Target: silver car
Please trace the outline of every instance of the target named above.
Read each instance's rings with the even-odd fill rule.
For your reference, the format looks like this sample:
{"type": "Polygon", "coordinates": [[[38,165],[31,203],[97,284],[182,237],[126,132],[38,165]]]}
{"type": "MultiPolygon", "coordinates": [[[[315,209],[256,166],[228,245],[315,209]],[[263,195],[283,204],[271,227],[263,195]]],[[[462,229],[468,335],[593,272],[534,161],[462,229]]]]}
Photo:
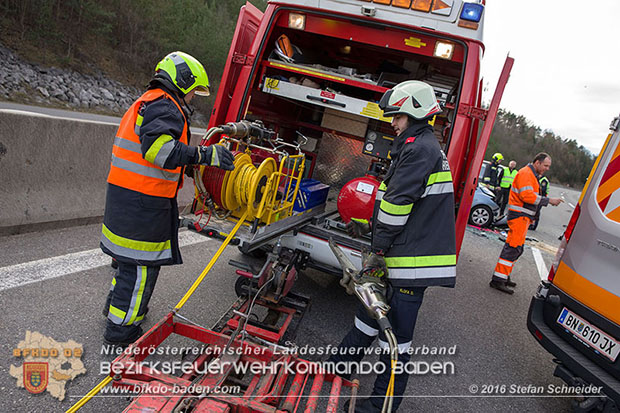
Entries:
{"type": "Polygon", "coordinates": [[[488,161],[484,161],[479,175],[478,186],[475,192],[469,215],[469,224],[481,227],[488,227],[499,218],[500,209],[495,200],[495,194],[489,189],[481,184],[484,173],[489,163],[488,161]]]}

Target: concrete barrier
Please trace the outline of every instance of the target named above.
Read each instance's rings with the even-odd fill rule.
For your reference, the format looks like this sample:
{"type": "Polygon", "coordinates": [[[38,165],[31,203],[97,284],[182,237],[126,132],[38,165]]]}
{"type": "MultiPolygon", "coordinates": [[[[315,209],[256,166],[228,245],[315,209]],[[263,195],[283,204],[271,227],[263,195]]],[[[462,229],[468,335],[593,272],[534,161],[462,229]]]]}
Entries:
{"type": "MultiPolygon", "coordinates": [[[[56,117],[11,110],[0,110],[0,234],[4,235],[44,228],[57,227],[90,222],[101,222],[105,204],[106,179],[109,169],[112,146],[118,124],[56,117]]],[[[187,178],[178,198],[180,207],[188,204],[193,199],[193,180],[187,178]]],[[[195,134],[191,143],[198,142],[199,138],[195,134]]]]}

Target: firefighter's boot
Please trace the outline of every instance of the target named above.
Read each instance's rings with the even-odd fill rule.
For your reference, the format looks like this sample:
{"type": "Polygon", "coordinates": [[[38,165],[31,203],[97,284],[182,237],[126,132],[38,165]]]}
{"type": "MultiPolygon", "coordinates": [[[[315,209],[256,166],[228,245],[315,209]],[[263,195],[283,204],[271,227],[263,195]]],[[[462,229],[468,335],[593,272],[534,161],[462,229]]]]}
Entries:
{"type": "MultiPolygon", "coordinates": [[[[370,398],[365,399],[357,399],[355,407],[355,413],[381,413],[381,408],[376,406],[372,402],[370,398]]],[[[350,400],[347,400],[344,404],[343,408],[343,412],[347,413],[349,412],[350,400]]]]}
{"type": "Polygon", "coordinates": [[[489,284],[491,288],[493,288],[508,294],[513,294],[515,290],[510,289],[507,285],[506,282],[503,282],[492,280],[489,284]]]}

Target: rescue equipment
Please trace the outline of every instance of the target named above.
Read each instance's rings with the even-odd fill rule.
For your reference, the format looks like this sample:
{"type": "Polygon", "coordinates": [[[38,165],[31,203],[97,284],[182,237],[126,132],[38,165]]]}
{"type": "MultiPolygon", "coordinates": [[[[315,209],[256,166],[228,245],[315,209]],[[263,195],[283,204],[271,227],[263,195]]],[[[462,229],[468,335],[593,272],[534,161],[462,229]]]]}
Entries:
{"type": "Polygon", "coordinates": [[[328,244],[338,260],[343,270],[343,277],[339,283],[346,289],[349,294],[353,293],[366,309],[369,315],[376,320],[381,329],[387,338],[390,350],[391,366],[391,375],[382,409],[382,413],[390,413],[393,405],[393,400],[395,377],[395,367],[398,360],[398,344],[390,323],[387,317],[390,307],[387,303],[385,283],[382,288],[378,282],[362,282],[361,272],[355,268],[351,261],[344,253],[331,237],[328,244]]]}
{"type": "Polygon", "coordinates": [[[166,411],[182,406],[184,411],[264,411],[315,412],[320,397],[327,397],[327,412],[335,412],[344,389],[351,388],[350,404],[354,410],[358,385],[358,380],[350,381],[321,369],[313,362],[301,359],[293,352],[279,344],[291,330],[295,330],[309,303],[308,297],[292,293],[290,289],[296,277],[298,267],[303,269],[307,255],[300,252],[281,251],[278,243],[268,257],[267,262],[258,274],[240,270],[236,271],[250,282],[238,288],[239,298],[211,329],[203,327],[178,313],[206,276],[247,217],[243,215],[237,222],[209,263],[176,307],[112,363],[118,368],[67,411],[74,413],[108,384],[130,390],[140,388],[141,392],[135,396],[125,411],[166,411]],[[173,334],[199,341],[210,350],[183,357],[195,368],[179,377],[162,373],[143,363],[153,350],[173,334]],[[220,365],[262,365],[255,374],[252,368],[241,374],[228,367],[220,373],[212,373],[205,366],[220,365]],[[235,384],[238,389],[220,393],[208,391],[215,385],[235,384]],[[262,307],[268,313],[263,321],[252,319],[254,306],[262,307]],[[297,374],[291,375],[283,366],[299,367],[297,374]],[[180,387],[188,389],[181,393],[174,390],[180,387]],[[264,375],[260,371],[271,372],[264,375]]]}
{"type": "Polygon", "coordinates": [[[376,195],[379,187],[380,183],[376,176],[367,173],[364,177],[355,178],[343,186],[338,196],[337,203],[338,212],[346,224],[353,218],[369,221],[372,217],[376,195]]]}
{"type": "Polygon", "coordinates": [[[305,159],[299,144],[286,143],[260,122],[241,121],[211,128],[202,140],[203,145],[218,135],[222,136],[219,144],[227,143],[236,146],[234,166],[235,170],[229,171],[203,165],[194,167],[194,175],[196,202],[195,209],[206,208],[220,218],[232,215],[238,218],[247,213],[247,219],[268,224],[292,215],[294,206],[304,169],[305,159]],[[251,149],[258,149],[268,154],[256,167],[253,162],[251,149]]]}

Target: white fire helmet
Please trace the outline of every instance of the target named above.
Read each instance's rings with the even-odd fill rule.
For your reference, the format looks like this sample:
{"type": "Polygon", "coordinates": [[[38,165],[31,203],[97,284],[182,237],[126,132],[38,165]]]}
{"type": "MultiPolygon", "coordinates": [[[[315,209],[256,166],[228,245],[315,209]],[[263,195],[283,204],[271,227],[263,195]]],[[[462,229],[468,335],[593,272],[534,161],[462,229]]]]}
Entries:
{"type": "Polygon", "coordinates": [[[401,83],[389,90],[385,92],[379,103],[379,107],[384,111],[384,116],[389,117],[400,113],[405,114],[417,120],[425,120],[441,112],[441,108],[437,100],[432,86],[424,82],[420,81],[410,80],[401,83]]]}

